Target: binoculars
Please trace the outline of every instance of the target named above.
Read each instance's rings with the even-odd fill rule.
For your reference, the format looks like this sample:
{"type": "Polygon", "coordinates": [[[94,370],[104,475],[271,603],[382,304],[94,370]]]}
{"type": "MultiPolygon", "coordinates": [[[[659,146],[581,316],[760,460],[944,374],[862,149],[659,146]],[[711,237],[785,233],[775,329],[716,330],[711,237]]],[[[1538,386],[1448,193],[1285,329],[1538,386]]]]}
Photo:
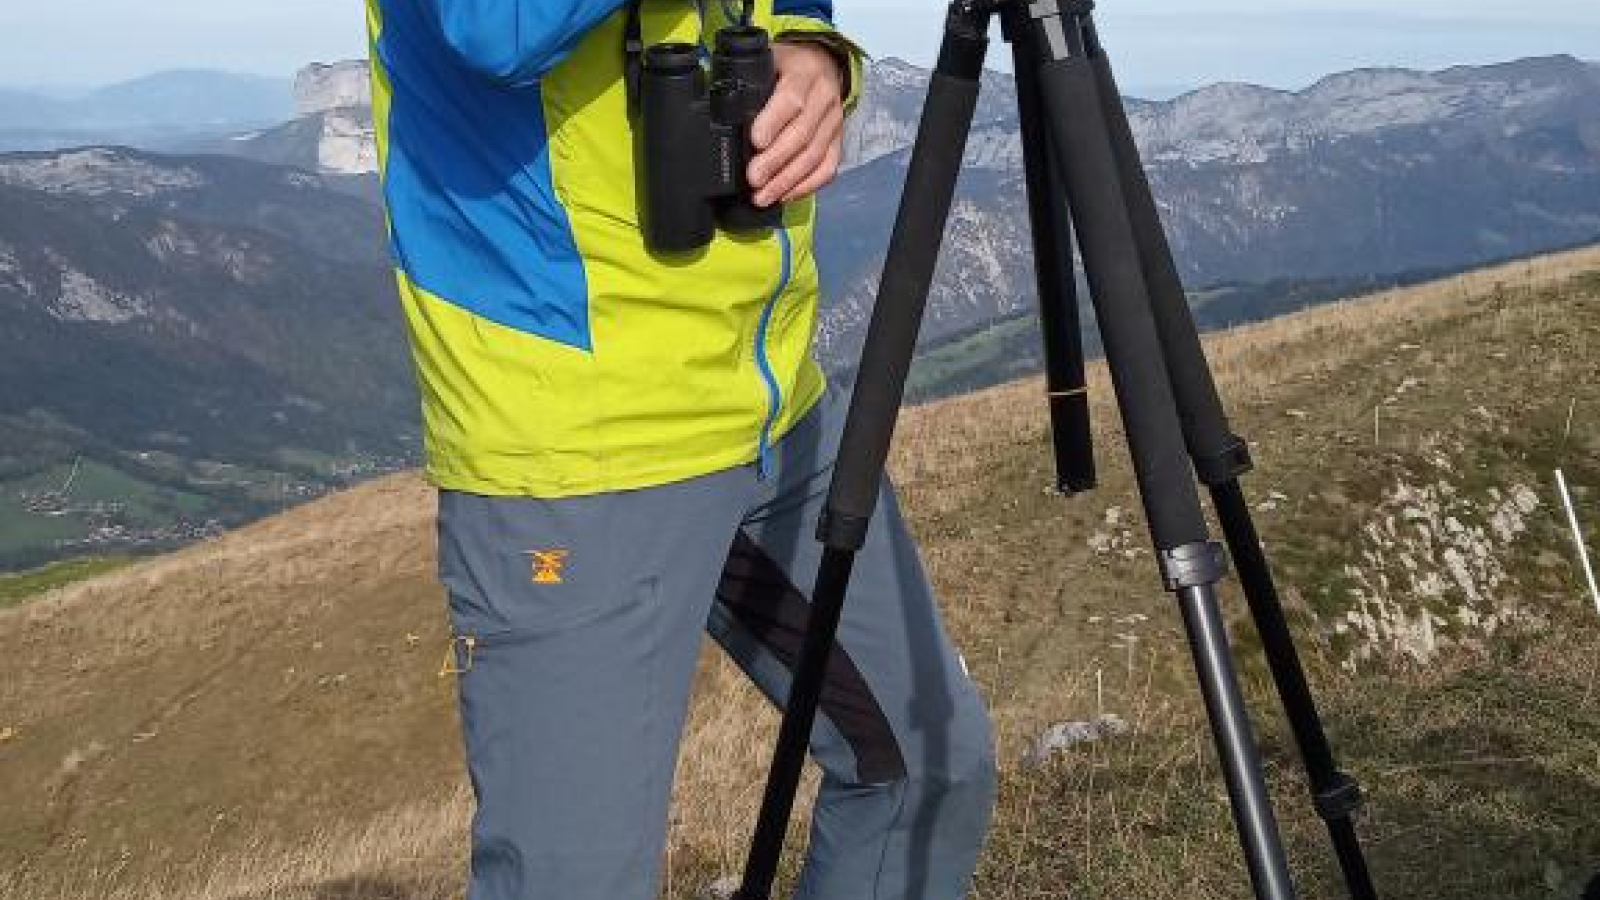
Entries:
{"type": "Polygon", "coordinates": [[[718,31],[709,71],[701,64],[702,48],[696,43],[663,43],[644,48],[639,76],[639,136],[637,140],[641,222],[648,248],[662,252],[688,252],[707,246],[719,226],[726,231],[754,233],[782,225],[783,206],[756,207],[746,171],[756,152],[751,137],[752,124],[770,99],[776,82],[776,69],[768,32],[752,25],[734,25],[718,31]]]}

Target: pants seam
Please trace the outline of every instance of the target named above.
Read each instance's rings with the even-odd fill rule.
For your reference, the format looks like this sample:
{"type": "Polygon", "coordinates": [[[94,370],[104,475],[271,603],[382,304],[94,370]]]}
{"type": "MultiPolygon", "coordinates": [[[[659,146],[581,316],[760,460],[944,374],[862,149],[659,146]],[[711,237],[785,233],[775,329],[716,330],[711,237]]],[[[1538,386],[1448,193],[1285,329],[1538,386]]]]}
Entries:
{"type": "Polygon", "coordinates": [[[897,788],[899,796],[894,815],[889,826],[884,831],[877,869],[874,875],[871,889],[872,893],[871,900],[880,900],[891,839],[898,829],[898,825],[905,814],[907,800],[911,792],[908,779],[902,779],[897,788]]]}

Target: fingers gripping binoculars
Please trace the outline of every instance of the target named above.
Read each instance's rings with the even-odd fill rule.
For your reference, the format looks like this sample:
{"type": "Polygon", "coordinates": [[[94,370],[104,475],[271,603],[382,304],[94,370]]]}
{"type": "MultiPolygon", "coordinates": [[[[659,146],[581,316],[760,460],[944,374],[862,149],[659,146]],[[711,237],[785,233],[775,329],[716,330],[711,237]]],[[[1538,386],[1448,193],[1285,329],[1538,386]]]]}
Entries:
{"type": "Polygon", "coordinates": [[[718,227],[731,232],[757,232],[782,225],[783,206],[757,207],[747,175],[748,165],[757,152],[751,138],[752,126],[772,95],[777,76],[769,33],[747,21],[719,30],[708,69],[702,64],[703,50],[698,43],[664,43],[643,47],[638,2],[630,6],[626,43],[631,110],[634,115],[641,226],[649,249],[660,252],[689,252],[708,245],[718,227]]]}

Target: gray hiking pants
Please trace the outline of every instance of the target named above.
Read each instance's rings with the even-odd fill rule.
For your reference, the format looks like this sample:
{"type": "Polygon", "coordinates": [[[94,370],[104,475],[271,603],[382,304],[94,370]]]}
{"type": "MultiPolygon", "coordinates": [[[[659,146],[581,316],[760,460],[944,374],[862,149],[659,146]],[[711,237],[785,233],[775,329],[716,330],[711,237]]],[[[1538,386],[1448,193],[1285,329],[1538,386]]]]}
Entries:
{"type": "MultiPolygon", "coordinates": [[[[832,390],[777,446],[765,480],[749,465],[651,489],[556,500],[440,492],[440,566],[455,634],[463,733],[477,806],[472,828],[471,900],[650,900],[656,895],[671,787],[702,631],[712,636],[771,700],[782,702],[802,637],[821,548],[812,536],[823,503],[848,399],[832,390]]],[[[798,900],[956,900],[966,893],[994,802],[995,770],[991,727],[982,701],[942,627],[915,547],[886,481],[867,545],[859,557],[810,750],[825,774],[813,813],[798,900]]]]}

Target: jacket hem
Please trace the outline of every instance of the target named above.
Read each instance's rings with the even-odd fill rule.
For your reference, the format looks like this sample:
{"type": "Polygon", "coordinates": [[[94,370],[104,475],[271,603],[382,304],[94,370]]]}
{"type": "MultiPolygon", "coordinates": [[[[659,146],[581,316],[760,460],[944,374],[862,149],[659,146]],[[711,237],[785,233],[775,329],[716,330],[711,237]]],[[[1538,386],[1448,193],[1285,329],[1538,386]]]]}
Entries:
{"type": "MultiPolygon", "coordinates": [[[[720,453],[699,455],[689,459],[679,459],[669,466],[621,466],[613,457],[595,468],[599,474],[587,477],[541,475],[536,466],[513,457],[472,456],[429,453],[423,473],[425,480],[438,489],[488,496],[517,496],[552,499],[646,489],[683,481],[758,462],[758,448],[754,444],[720,453]]],[[[771,436],[774,444],[790,431],[820,400],[822,390],[812,390],[802,404],[786,411],[771,436]]]]}

